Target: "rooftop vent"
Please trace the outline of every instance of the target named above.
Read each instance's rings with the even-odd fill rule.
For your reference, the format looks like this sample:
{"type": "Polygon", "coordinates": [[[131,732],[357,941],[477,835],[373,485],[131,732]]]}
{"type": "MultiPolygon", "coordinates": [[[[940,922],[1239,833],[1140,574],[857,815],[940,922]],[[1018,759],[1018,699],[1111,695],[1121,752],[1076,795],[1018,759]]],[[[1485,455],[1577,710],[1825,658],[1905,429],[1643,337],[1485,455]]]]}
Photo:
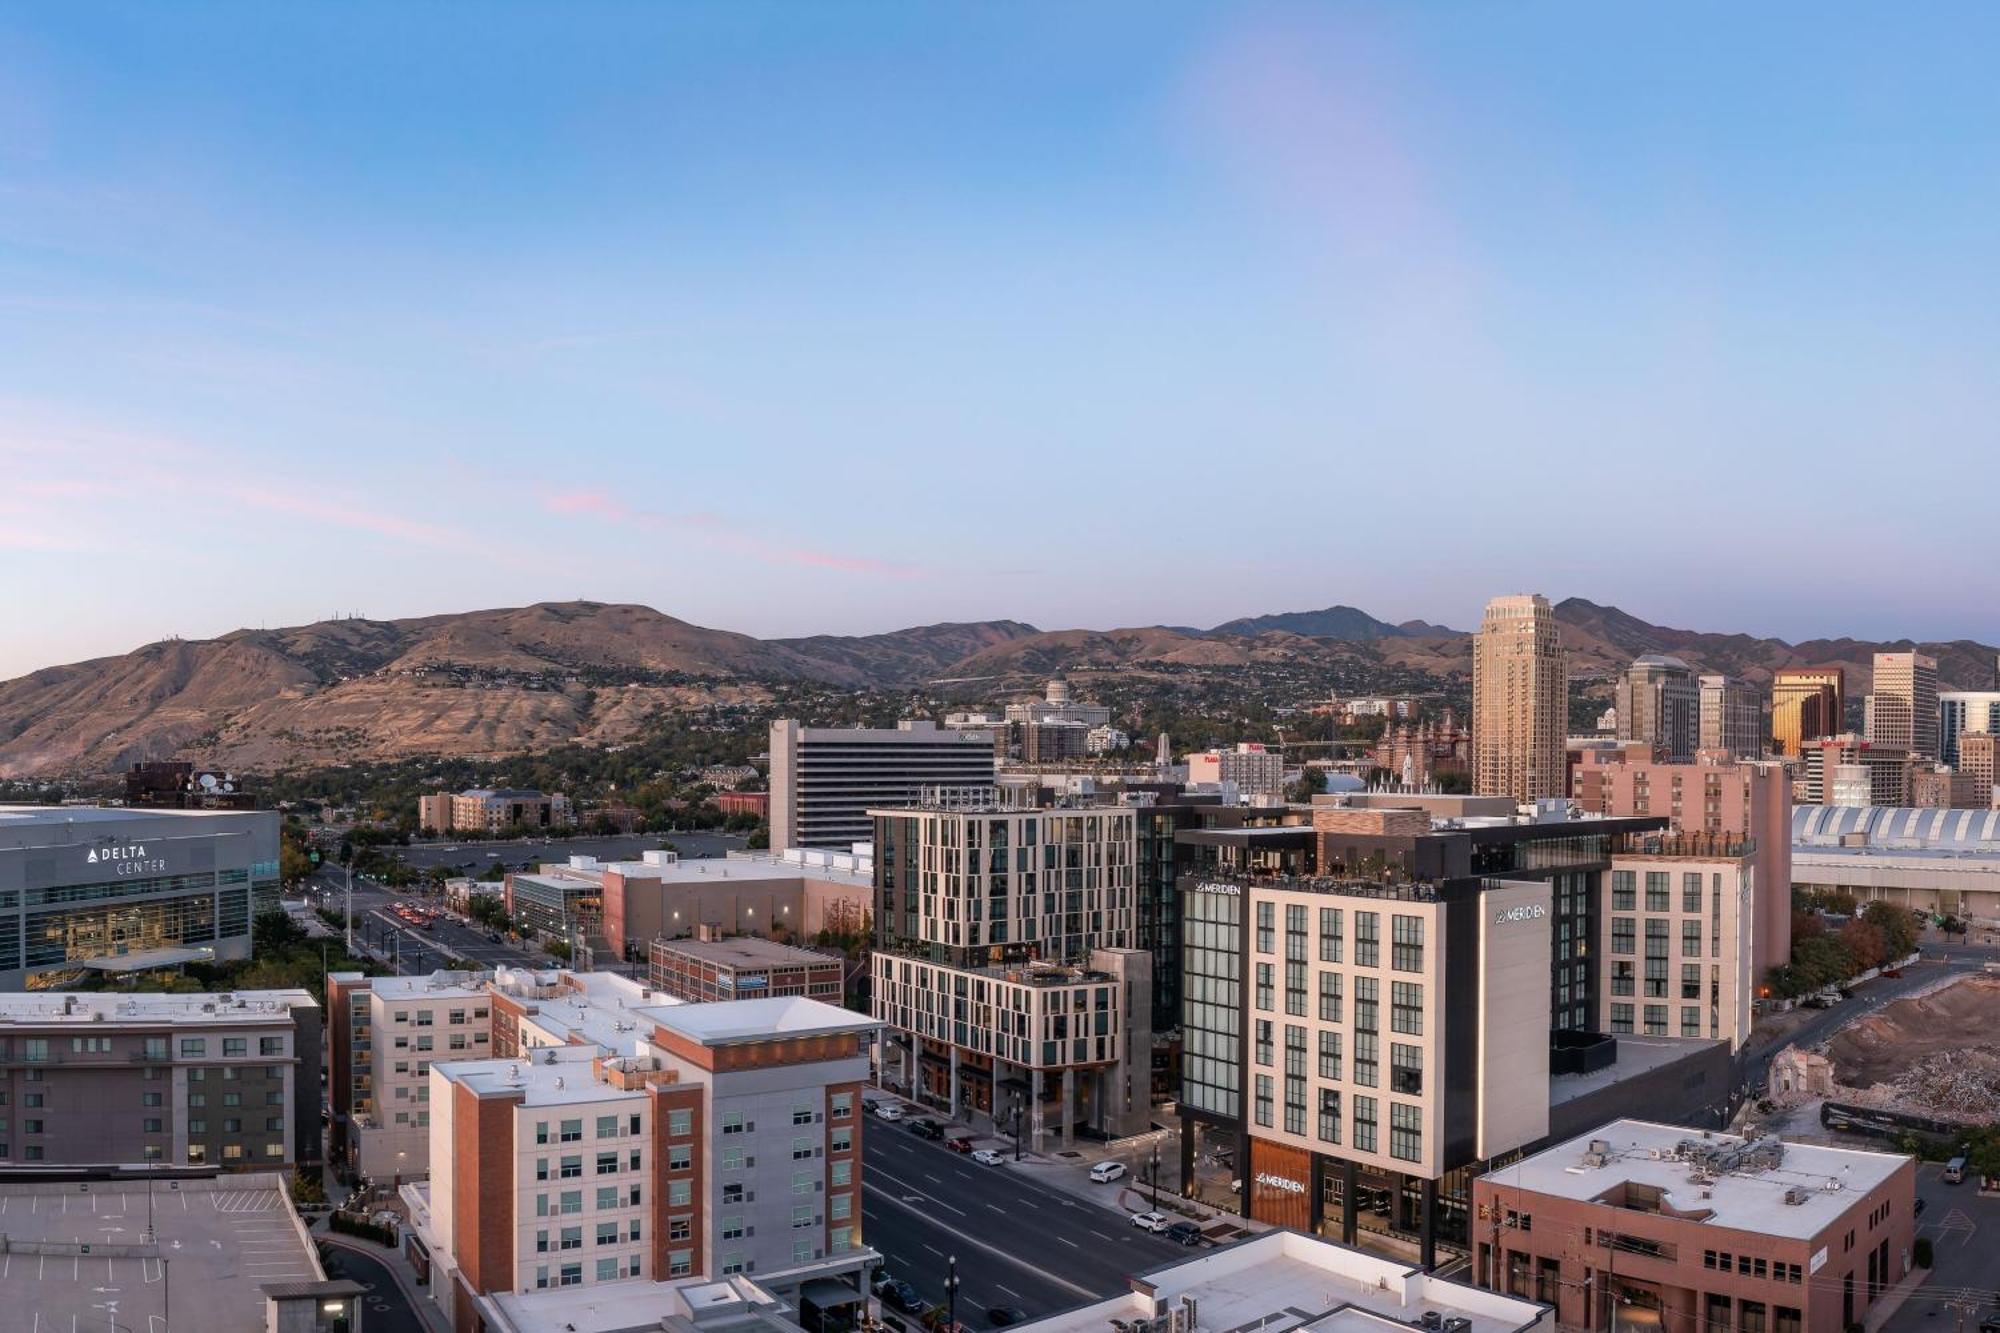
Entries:
{"type": "Polygon", "coordinates": [[[1787,1188],[1784,1195],[1784,1203],[1788,1206],[1801,1206],[1806,1202],[1809,1196],[1809,1191],[1801,1187],[1793,1186],[1787,1188]]]}

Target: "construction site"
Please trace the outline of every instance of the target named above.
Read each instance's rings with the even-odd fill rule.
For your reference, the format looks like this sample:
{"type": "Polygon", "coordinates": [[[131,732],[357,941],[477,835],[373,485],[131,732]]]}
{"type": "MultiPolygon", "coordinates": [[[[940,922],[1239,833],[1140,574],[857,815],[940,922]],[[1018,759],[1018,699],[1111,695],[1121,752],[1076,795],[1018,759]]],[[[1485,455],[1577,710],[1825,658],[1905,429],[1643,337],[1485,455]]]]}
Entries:
{"type": "Polygon", "coordinates": [[[1828,1081],[1820,1095],[1875,1108],[1967,1124],[1985,1124],[2000,1118],[2000,976],[1974,975],[1955,978],[1923,993],[1900,999],[1839,1029],[1822,1050],[1826,1066],[1812,1071],[1828,1081]]]}

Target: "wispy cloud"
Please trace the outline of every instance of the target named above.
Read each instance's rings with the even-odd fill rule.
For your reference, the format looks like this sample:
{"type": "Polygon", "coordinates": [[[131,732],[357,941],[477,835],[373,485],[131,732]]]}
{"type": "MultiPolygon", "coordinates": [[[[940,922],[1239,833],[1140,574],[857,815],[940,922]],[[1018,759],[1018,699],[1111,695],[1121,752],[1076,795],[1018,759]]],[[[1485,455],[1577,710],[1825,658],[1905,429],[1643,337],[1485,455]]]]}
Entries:
{"type": "Polygon", "coordinates": [[[869,557],[777,542],[742,531],[717,514],[702,512],[671,514],[641,509],[601,490],[587,489],[547,493],[543,498],[543,508],[551,513],[568,517],[589,518],[653,530],[678,532],[700,544],[745,555],[771,565],[804,567],[890,578],[913,578],[922,572],[917,568],[869,557]]]}

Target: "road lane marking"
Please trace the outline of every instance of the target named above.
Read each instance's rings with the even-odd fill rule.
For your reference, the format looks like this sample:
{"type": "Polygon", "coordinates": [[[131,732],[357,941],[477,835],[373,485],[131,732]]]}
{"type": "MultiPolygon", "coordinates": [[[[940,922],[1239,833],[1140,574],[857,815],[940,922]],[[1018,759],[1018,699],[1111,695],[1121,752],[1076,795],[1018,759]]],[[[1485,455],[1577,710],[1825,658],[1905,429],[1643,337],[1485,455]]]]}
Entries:
{"type": "Polygon", "coordinates": [[[1062,1287],[1089,1301],[1103,1300],[1103,1293],[1097,1292],[1030,1264],[1010,1252],[928,1215],[925,1211],[887,1195],[881,1195],[882,1199],[895,1207],[906,1210],[929,1222],[935,1227],[952,1235],[961,1241],[1029,1274],[1062,1287]]]}
{"type": "Polygon", "coordinates": [[[1067,1238],[1058,1236],[1057,1239],[1073,1248],[1081,1249],[1081,1247],[1078,1243],[1067,1238]]]}

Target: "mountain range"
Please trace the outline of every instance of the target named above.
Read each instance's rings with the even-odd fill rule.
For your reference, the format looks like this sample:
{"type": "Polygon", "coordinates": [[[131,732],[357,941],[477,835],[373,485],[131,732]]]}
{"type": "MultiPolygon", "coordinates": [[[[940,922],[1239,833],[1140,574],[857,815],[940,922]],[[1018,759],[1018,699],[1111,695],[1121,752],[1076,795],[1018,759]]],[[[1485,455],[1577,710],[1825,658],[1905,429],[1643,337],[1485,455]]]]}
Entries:
{"type": "MultiPolygon", "coordinates": [[[[140,759],[179,757],[253,772],[430,755],[495,756],[566,743],[618,744],[665,714],[769,705],[782,692],[801,688],[935,690],[982,701],[1019,693],[1060,672],[1102,673],[1098,678],[1233,681],[1267,694],[1271,681],[1357,680],[1372,688],[1409,688],[1412,680],[1461,693],[1470,670],[1470,636],[1421,621],[1389,623],[1348,606],[1234,619],[1207,630],[1163,626],[1045,631],[1015,620],[931,625],[872,635],[765,639],[697,626],[646,607],[579,601],[385,621],[343,619],[278,630],[241,630],[211,640],[154,642],[127,654],[45,669],[0,684],[0,776],[104,776],[140,759]]],[[[1996,649],[1974,642],[1819,640],[1803,642],[1659,627],[1621,610],[1572,597],[1555,607],[1575,677],[1603,680],[1643,652],[1674,653],[1696,667],[1764,681],[1785,666],[1837,664],[1848,670],[1851,697],[1867,690],[1873,652],[1914,647],[1937,657],[1945,687],[1986,688],[1993,685],[1996,649]]]]}

